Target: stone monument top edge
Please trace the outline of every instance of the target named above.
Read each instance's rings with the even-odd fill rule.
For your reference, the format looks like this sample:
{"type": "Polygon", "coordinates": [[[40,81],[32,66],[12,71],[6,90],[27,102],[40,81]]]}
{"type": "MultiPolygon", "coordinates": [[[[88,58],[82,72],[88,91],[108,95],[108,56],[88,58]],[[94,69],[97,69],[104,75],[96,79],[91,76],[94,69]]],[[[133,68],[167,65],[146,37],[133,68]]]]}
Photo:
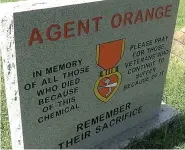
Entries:
{"type": "Polygon", "coordinates": [[[2,3],[0,5],[0,9],[1,15],[4,14],[8,14],[17,13],[21,12],[30,11],[42,9],[52,8],[64,6],[74,5],[88,3],[93,2],[104,1],[106,0],[66,0],[68,1],[55,0],[49,1],[51,0],[33,0],[29,1],[29,0],[27,1],[20,1],[16,2],[2,3]]]}

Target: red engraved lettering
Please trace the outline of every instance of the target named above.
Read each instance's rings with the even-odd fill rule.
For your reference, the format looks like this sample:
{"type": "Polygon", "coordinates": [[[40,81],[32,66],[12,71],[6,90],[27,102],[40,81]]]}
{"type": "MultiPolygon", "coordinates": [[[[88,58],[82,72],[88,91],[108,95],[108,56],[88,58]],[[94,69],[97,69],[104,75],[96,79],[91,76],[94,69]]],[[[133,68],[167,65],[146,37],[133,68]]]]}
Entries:
{"type": "Polygon", "coordinates": [[[156,11],[155,16],[157,19],[161,19],[163,16],[163,9],[165,9],[161,6],[157,8],[156,11]]]}
{"type": "Polygon", "coordinates": [[[32,45],[34,41],[38,41],[40,45],[41,44],[43,43],[43,40],[40,33],[39,32],[37,28],[33,28],[32,31],[32,33],[31,33],[28,45],[31,46],[32,45]],[[36,37],[35,38],[35,36],[36,36],[36,37]]]}
{"type": "Polygon", "coordinates": [[[74,24],[74,21],[70,21],[72,22],[68,22],[64,24],[64,38],[67,38],[65,39],[70,38],[76,36],[73,34],[69,34],[69,32],[74,30],[74,28],[70,28],[69,26],[74,24]]]}
{"type": "Polygon", "coordinates": [[[60,25],[56,24],[53,24],[49,26],[46,31],[46,35],[48,39],[48,40],[53,41],[55,41],[61,38],[61,32],[59,31],[54,32],[54,35],[57,35],[54,37],[51,36],[51,31],[54,27],[55,28],[58,30],[60,29],[60,25]]]}
{"type": "Polygon", "coordinates": [[[148,8],[146,11],[145,20],[147,22],[149,20],[153,20],[154,16],[154,9],[153,7],[151,12],[148,8]]]}
{"type": "Polygon", "coordinates": [[[87,19],[85,24],[86,24],[85,26],[84,24],[80,19],[78,22],[78,34],[80,37],[82,30],[83,28],[83,30],[87,35],[89,32],[89,28],[90,22],[89,24],[89,19],[87,19]]]}
{"type": "Polygon", "coordinates": [[[100,16],[98,17],[92,18],[92,19],[95,23],[95,32],[98,32],[99,28],[99,24],[101,19],[102,21],[102,17],[100,16]]]}
{"type": "Polygon", "coordinates": [[[143,11],[139,10],[135,19],[134,24],[138,24],[136,23],[141,22],[142,24],[143,21],[142,12],[143,11]]]}
{"type": "Polygon", "coordinates": [[[112,17],[111,22],[112,28],[118,28],[121,24],[122,20],[122,16],[119,14],[114,14],[112,17]],[[115,17],[117,21],[117,25],[115,22],[115,17]]]}
{"type": "Polygon", "coordinates": [[[128,12],[124,14],[124,23],[125,27],[127,24],[127,22],[131,25],[132,24],[132,20],[133,14],[132,12],[128,12]]]}
{"type": "Polygon", "coordinates": [[[172,5],[167,5],[165,9],[165,13],[164,16],[167,17],[171,17],[171,15],[166,13],[171,12],[172,5]]]}

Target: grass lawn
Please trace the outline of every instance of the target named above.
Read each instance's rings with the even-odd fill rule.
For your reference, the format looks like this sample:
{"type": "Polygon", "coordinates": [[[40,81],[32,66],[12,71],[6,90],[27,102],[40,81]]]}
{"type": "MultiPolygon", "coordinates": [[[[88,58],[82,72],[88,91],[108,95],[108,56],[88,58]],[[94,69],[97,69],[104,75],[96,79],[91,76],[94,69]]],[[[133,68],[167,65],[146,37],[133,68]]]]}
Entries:
{"type": "MultiPolygon", "coordinates": [[[[11,149],[10,138],[9,123],[8,119],[8,115],[6,103],[5,92],[4,84],[2,83],[4,83],[4,79],[2,73],[3,75],[2,70],[2,68],[1,71],[1,78],[0,76],[1,80],[0,93],[1,99],[0,97],[1,103],[1,148],[4,149],[11,149]]],[[[2,61],[0,58],[0,67],[1,69],[2,67],[2,61]]]]}
{"type": "MultiPolygon", "coordinates": [[[[149,136],[141,140],[135,141],[126,148],[137,148],[144,149],[148,148],[149,149],[153,148],[164,149],[178,148],[185,149],[185,62],[179,59],[172,55],[171,58],[168,71],[166,83],[164,94],[164,101],[171,105],[177,109],[182,112],[182,115],[177,122],[172,123],[159,129],[155,131],[149,136]]],[[[9,149],[11,148],[10,139],[9,126],[7,110],[6,103],[3,77],[2,73],[2,69],[1,70],[1,84],[0,88],[1,96],[1,139],[2,142],[0,147],[4,149],[9,149]]],[[[185,26],[185,0],[181,0],[179,10],[176,28],[176,30],[178,30],[184,26],[185,26]]],[[[3,2],[7,2],[7,0],[3,0],[0,1],[3,2]]],[[[9,1],[17,1],[15,0],[8,0],[9,1]]],[[[2,63],[1,66],[2,67],[2,63]]]]}
{"type": "Polygon", "coordinates": [[[180,0],[180,3],[178,12],[179,12],[177,17],[176,30],[178,30],[184,26],[185,26],[185,0],[180,0]]]}

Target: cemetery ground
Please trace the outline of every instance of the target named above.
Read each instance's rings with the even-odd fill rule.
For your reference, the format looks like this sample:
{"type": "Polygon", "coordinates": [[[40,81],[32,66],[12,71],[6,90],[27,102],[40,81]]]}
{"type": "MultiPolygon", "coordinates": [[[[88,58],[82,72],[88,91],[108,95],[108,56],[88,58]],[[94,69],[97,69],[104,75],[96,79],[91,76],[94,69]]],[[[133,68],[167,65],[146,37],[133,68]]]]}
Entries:
{"type": "MultiPolygon", "coordinates": [[[[141,140],[136,140],[131,143],[127,148],[132,148],[136,149],[137,148],[144,149],[148,148],[148,149],[152,148],[165,149],[178,148],[185,149],[185,83],[185,42],[184,44],[174,40],[170,61],[164,93],[163,100],[164,102],[171,105],[175,108],[181,112],[181,116],[175,121],[154,131],[148,136],[141,140]]],[[[8,117],[5,94],[4,83],[2,64],[2,60],[0,60],[1,72],[1,84],[0,88],[1,98],[1,148],[6,149],[10,149],[11,147],[10,135],[8,117]]],[[[185,26],[185,16],[184,18],[185,10],[185,0],[181,0],[180,4],[178,17],[177,22],[176,31],[178,31],[185,26]]],[[[5,2],[8,0],[1,0],[1,2],[5,2]]],[[[14,1],[16,0],[9,0],[14,1]]]]}

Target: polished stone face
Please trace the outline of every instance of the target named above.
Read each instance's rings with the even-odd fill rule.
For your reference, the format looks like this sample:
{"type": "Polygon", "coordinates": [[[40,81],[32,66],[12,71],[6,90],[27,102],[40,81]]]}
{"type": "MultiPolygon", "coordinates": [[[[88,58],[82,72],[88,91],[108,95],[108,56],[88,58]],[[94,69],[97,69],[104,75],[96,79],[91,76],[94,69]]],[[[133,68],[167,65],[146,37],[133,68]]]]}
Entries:
{"type": "Polygon", "coordinates": [[[167,0],[163,1],[159,0],[152,1],[134,0],[105,0],[105,1],[58,7],[41,9],[14,13],[15,42],[16,60],[23,132],[24,148],[28,149],[47,148],[92,148],[113,137],[153,117],[159,112],[161,104],[165,79],[170,53],[171,45],[176,18],[178,5],[178,1],[167,0]]]}

